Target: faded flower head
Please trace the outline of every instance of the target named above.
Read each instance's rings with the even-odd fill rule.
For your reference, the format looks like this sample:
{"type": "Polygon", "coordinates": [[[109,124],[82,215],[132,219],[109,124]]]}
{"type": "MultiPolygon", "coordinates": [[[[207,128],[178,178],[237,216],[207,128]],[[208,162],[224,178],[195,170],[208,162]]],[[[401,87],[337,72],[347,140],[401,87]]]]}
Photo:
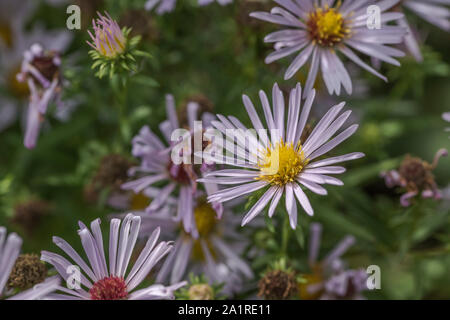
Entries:
{"type": "Polygon", "coordinates": [[[289,28],[274,32],[266,36],[264,41],[268,43],[274,43],[274,52],[267,56],[265,62],[270,63],[293,54],[298,54],[288,68],[285,74],[285,79],[290,79],[310,60],[310,67],[304,90],[305,97],[313,87],[319,70],[322,69],[322,76],[330,94],[340,95],[342,85],[350,95],[353,89],[352,82],[348,72],[338,55],[339,53],[345,56],[359,66],[386,81],[386,78],[362,60],[353,50],[394,65],[401,65],[395,58],[405,56],[402,52],[388,45],[401,43],[406,32],[404,28],[397,26],[389,26],[388,22],[404,17],[401,13],[384,13],[401,0],[385,1],[379,4],[381,11],[381,29],[371,29],[367,28],[367,21],[369,17],[367,13],[368,1],[355,0],[337,1],[321,1],[320,4],[312,0],[276,0],[281,7],[275,7],[269,12],[254,12],[249,15],[258,19],[288,27],[289,28]]]}
{"type": "Polygon", "coordinates": [[[259,282],[259,290],[258,295],[266,300],[287,300],[294,297],[298,291],[298,286],[295,273],[293,271],[275,270],[270,271],[266,272],[259,282]]]}
{"type": "Polygon", "coordinates": [[[24,145],[28,148],[35,148],[42,121],[43,123],[49,104],[53,101],[57,102],[58,107],[62,105],[60,97],[62,82],[60,74],[61,59],[59,53],[55,51],[47,51],[39,44],[33,44],[24,54],[24,58],[21,68],[21,72],[17,74],[17,80],[22,83],[26,83],[30,92],[30,103],[28,108],[28,112],[24,145]]]}
{"type": "Polygon", "coordinates": [[[7,234],[6,228],[0,226],[0,299],[7,297],[8,299],[17,300],[33,300],[46,297],[48,294],[56,290],[60,282],[59,277],[54,277],[46,278],[47,273],[45,266],[35,255],[20,255],[22,240],[17,234],[13,233],[7,234]],[[15,290],[21,290],[21,292],[14,295],[15,290]]]}
{"type": "Polygon", "coordinates": [[[409,155],[406,156],[397,170],[391,170],[387,172],[382,172],[381,175],[385,180],[387,187],[400,187],[404,192],[400,199],[401,206],[410,206],[410,200],[421,193],[423,198],[433,198],[437,200],[441,199],[441,193],[438,188],[435,181],[432,172],[437,166],[440,158],[448,155],[447,149],[440,149],[435,155],[433,162],[431,164],[417,157],[413,157],[409,155]]]}

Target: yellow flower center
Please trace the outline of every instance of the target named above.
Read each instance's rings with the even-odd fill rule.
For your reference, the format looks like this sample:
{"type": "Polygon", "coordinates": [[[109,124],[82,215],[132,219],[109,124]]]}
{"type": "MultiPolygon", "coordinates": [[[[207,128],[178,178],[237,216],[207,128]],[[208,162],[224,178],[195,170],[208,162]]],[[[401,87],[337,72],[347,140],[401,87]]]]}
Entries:
{"type": "Polygon", "coordinates": [[[214,229],[217,223],[216,213],[209,203],[201,201],[194,210],[194,215],[197,228],[200,236],[205,237],[209,235],[214,229]]]}
{"type": "Polygon", "coordinates": [[[200,261],[204,261],[205,259],[200,239],[202,239],[206,244],[213,257],[215,257],[215,252],[212,244],[208,237],[215,229],[218,221],[216,217],[216,213],[209,203],[203,200],[199,202],[199,203],[194,210],[194,216],[197,228],[200,238],[195,240],[192,251],[192,256],[194,260],[200,261]]]}
{"type": "Polygon", "coordinates": [[[137,193],[139,194],[133,194],[131,198],[130,205],[130,209],[133,211],[144,210],[150,204],[152,200],[148,197],[142,193],[137,193]]]}
{"type": "Polygon", "coordinates": [[[302,150],[302,147],[299,143],[296,147],[291,143],[287,144],[283,141],[281,141],[271,148],[272,147],[267,148],[264,155],[264,159],[258,163],[260,170],[260,175],[256,178],[259,180],[263,180],[273,185],[279,186],[283,186],[290,182],[293,182],[304,167],[308,163],[308,159],[306,159],[302,150]]]}
{"type": "Polygon", "coordinates": [[[299,291],[299,296],[301,300],[317,300],[321,296],[322,292],[321,290],[317,290],[317,292],[312,293],[308,291],[308,287],[311,285],[318,284],[322,282],[323,280],[322,274],[322,270],[320,265],[314,265],[313,269],[311,274],[302,275],[302,278],[306,280],[306,283],[299,283],[298,287],[299,291]]]}
{"type": "Polygon", "coordinates": [[[12,48],[13,44],[13,36],[11,28],[8,24],[0,22],[0,39],[5,43],[8,48],[12,48]]]}
{"type": "Polygon", "coordinates": [[[11,70],[7,75],[7,85],[9,90],[15,97],[20,99],[28,97],[29,93],[29,90],[27,82],[19,82],[17,79],[17,74],[20,73],[20,69],[21,71],[20,65],[18,65],[11,69],[11,70]]]}
{"type": "Polygon", "coordinates": [[[345,21],[342,15],[333,8],[326,6],[323,8],[317,8],[315,12],[309,14],[309,18],[307,22],[308,31],[312,40],[323,46],[330,47],[334,46],[342,41],[342,39],[350,33],[350,29],[345,26],[345,21]]]}

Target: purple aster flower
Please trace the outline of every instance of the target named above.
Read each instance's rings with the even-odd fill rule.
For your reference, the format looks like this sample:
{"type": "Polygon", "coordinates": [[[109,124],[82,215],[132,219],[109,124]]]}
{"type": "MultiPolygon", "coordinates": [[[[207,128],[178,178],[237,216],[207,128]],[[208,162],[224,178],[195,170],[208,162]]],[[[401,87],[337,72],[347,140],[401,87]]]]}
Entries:
{"type": "MultiPolygon", "coordinates": [[[[235,146],[238,159],[225,159],[226,163],[244,169],[227,169],[208,173],[199,181],[221,184],[238,186],[221,190],[209,196],[209,201],[224,202],[249,194],[264,188],[268,188],[256,203],[244,216],[242,225],[247,224],[269,205],[268,215],[272,217],[283,193],[286,201],[285,205],[289,216],[291,228],[295,229],[297,224],[297,199],[308,215],[313,215],[314,211],[302,187],[320,195],[326,195],[327,191],[321,184],[343,185],[342,181],[329,175],[345,173],[345,168],[334,164],[363,157],[363,153],[352,153],[328,158],[322,157],[352,135],[357,129],[359,125],[352,125],[336,135],[338,131],[344,124],[352,112],[346,111],[340,114],[345,104],[343,102],[331,108],[321,119],[306,138],[304,132],[315,95],[315,90],[310,91],[302,108],[301,103],[302,90],[299,83],[290,93],[287,119],[285,119],[285,104],[283,94],[276,83],[272,92],[273,110],[265,93],[260,90],[260,97],[270,137],[264,136],[258,141],[255,135],[241,133],[249,130],[239,120],[231,116],[227,118],[218,114],[219,121],[212,121],[213,126],[226,135],[228,130],[233,129],[238,140],[235,146]],[[241,161],[243,156],[256,153],[256,157],[244,158],[245,162],[241,161]]],[[[250,99],[244,94],[243,101],[254,128],[260,132],[267,132],[250,99]]],[[[223,157],[214,155],[206,158],[223,163],[223,157]]]]}
{"type": "Polygon", "coordinates": [[[41,259],[53,265],[63,279],[68,281],[70,275],[69,268],[78,267],[82,272],[80,276],[80,283],[75,283],[73,288],[57,287],[61,293],[49,295],[48,298],[53,299],[115,300],[140,300],[173,299],[173,292],[186,284],[181,282],[168,287],[159,284],[155,284],[143,289],[135,290],[147,276],[155,265],[172,249],[172,244],[168,242],[157,243],[160,232],[159,228],[153,231],[131,270],[129,270],[129,264],[136,242],[140,228],[141,218],[128,213],[123,221],[116,219],[111,219],[108,247],[108,263],[106,258],[102,233],[100,226],[100,219],[94,220],[91,224],[91,231],[83,223],[79,223],[80,227],[79,234],[85,252],[88,259],[89,266],[80,256],[66,241],[58,237],[53,237],[53,242],[65,252],[74,262],[74,264],[61,255],[42,250],[41,259]]]}
{"type": "Polygon", "coordinates": [[[184,278],[191,272],[197,275],[205,274],[212,284],[224,283],[222,293],[226,295],[232,295],[240,291],[243,287],[245,280],[253,278],[253,274],[248,264],[240,257],[247,244],[246,236],[238,231],[240,219],[228,208],[222,218],[218,219],[216,213],[211,204],[207,203],[205,195],[199,191],[194,202],[194,218],[199,232],[195,235],[185,232],[178,221],[171,214],[172,209],[168,207],[157,213],[150,215],[142,211],[133,213],[142,217],[141,235],[145,235],[156,226],[160,226],[164,237],[171,239],[176,238],[173,251],[168,255],[157,276],[157,282],[174,284],[184,278]]]}
{"type": "MultiPolygon", "coordinates": [[[[193,211],[194,205],[194,195],[197,189],[197,180],[199,173],[194,168],[194,162],[177,164],[174,163],[171,156],[173,148],[179,146],[181,142],[171,142],[171,136],[174,130],[181,128],[176,112],[174,99],[172,95],[166,95],[166,108],[168,119],[160,124],[160,128],[166,140],[167,145],[162,142],[151,130],[148,126],[143,127],[140,132],[132,141],[133,148],[132,152],[133,156],[140,158],[141,162],[140,167],[134,167],[130,169],[130,175],[140,177],[136,180],[121,185],[124,190],[131,190],[136,193],[145,192],[148,187],[157,183],[163,183],[166,185],[161,188],[157,194],[148,194],[153,200],[146,210],[149,213],[155,212],[164,206],[171,199],[171,195],[178,190],[178,204],[177,217],[182,221],[185,231],[196,233],[196,228],[193,211]]],[[[194,124],[196,120],[199,107],[198,103],[189,103],[187,107],[188,123],[191,135],[195,137],[194,124]]],[[[214,115],[207,113],[203,113],[202,118],[202,126],[209,127],[214,115]]],[[[222,209],[220,204],[215,204],[214,206],[220,218],[222,209]]],[[[206,192],[215,192],[214,187],[204,184],[206,192]]],[[[206,172],[209,168],[202,167],[206,172]]],[[[203,132],[199,132],[201,136],[203,132]]]]}
{"type": "Polygon", "coordinates": [[[26,129],[24,141],[24,145],[30,149],[34,148],[36,145],[41,125],[50,103],[54,101],[61,107],[60,93],[62,84],[61,81],[60,70],[61,60],[58,52],[54,51],[45,51],[43,47],[39,44],[34,44],[24,54],[24,59],[22,63],[21,71],[17,76],[17,81],[27,83],[30,94],[30,101],[28,109],[26,129]]]}
{"type": "Polygon", "coordinates": [[[442,196],[435,182],[432,172],[437,166],[440,158],[448,155],[448,151],[445,149],[441,149],[437,151],[431,164],[419,158],[408,155],[405,157],[398,170],[391,170],[387,172],[382,172],[381,175],[385,180],[386,185],[388,188],[399,187],[405,191],[401,197],[400,202],[402,206],[406,207],[411,204],[411,199],[420,194],[421,194],[423,198],[433,198],[436,200],[440,200],[442,196]]]}
{"type": "Polygon", "coordinates": [[[354,270],[346,268],[344,263],[340,257],[354,244],[355,240],[353,236],[347,236],[329,253],[320,261],[318,261],[320,246],[322,226],[316,222],[310,225],[310,237],[308,261],[312,273],[303,276],[308,282],[300,286],[300,297],[303,299],[353,299],[364,299],[360,292],[367,290],[367,275],[366,271],[362,269],[354,270]]]}
{"type": "Polygon", "coordinates": [[[394,58],[404,56],[403,52],[389,46],[391,44],[397,44],[402,42],[406,31],[403,27],[386,25],[391,21],[401,19],[403,14],[395,12],[385,12],[401,0],[386,0],[376,3],[381,11],[381,29],[369,29],[367,25],[370,16],[367,11],[369,5],[373,1],[350,0],[342,1],[321,1],[319,6],[315,0],[274,0],[282,7],[274,7],[270,13],[264,12],[255,12],[250,14],[252,17],[289,27],[280,31],[273,32],[265,37],[264,42],[274,43],[274,52],[267,56],[265,62],[270,63],[295,53],[299,53],[285,72],[285,79],[290,79],[302,67],[309,61],[311,61],[304,92],[305,97],[313,87],[319,68],[321,69],[323,78],[330,94],[340,94],[342,85],[348,93],[352,94],[352,81],[345,67],[337,53],[341,53],[355,63],[373,74],[386,81],[388,79],[364,62],[354,51],[355,50],[399,67],[400,63],[394,58]]]}
{"type": "MultiPolygon", "coordinates": [[[[7,231],[5,227],[0,227],[0,299],[10,294],[6,288],[7,282],[15,263],[19,256],[22,244],[22,240],[16,233],[10,233],[7,237],[7,231]]],[[[59,277],[52,277],[46,279],[44,282],[37,284],[31,288],[13,296],[7,297],[11,300],[35,300],[43,298],[52,292],[56,290],[60,282],[59,277]]]]}
{"type": "MultiPolygon", "coordinates": [[[[401,6],[412,12],[421,18],[430,23],[445,31],[450,32],[450,8],[449,10],[450,1],[446,0],[405,0],[400,2],[401,6]]],[[[398,21],[399,25],[406,28],[409,31],[405,38],[405,44],[408,50],[418,62],[423,60],[417,40],[411,27],[406,19],[402,19],[398,21]]]]}

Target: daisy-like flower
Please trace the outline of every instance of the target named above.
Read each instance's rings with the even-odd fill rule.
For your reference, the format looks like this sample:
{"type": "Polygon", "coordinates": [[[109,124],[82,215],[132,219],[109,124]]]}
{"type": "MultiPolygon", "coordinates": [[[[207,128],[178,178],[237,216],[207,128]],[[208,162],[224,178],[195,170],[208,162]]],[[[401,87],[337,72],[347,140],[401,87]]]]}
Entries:
{"type": "MultiPolygon", "coordinates": [[[[400,2],[401,6],[415,14],[426,21],[445,31],[450,32],[450,1],[446,0],[405,0],[400,2]]],[[[418,42],[407,20],[406,19],[402,19],[398,22],[400,26],[404,27],[409,31],[405,38],[405,44],[408,50],[418,62],[423,60],[422,54],[421,54],[418,42]]]]}
{"type": "Polygon", "coordinates": [[[265,62],[270,63],[295,53],[299,53],[285,72],[285,79],[289,79],[310,60],[311,64],[304,91],[305,97],[313,87],[319,70],[321,68],[323,78],[330,94],[340,94],[342,85],[348,93],[352,94],[352,81],[345,67],[337,53],[339,52],[361,67],[387,82],[385,77],[363,61],[354,51],[355,50],[394,65],[401,65],[395,58],[404,56],[403,52],[388,45],[401,43],[405,34],[404,27],[386,25],[389,22],[404,17],[400,12],[384,12],[396,4],[401,0],[384,0],[376,3],[381,12],[381,29],[368,29],[367,22],[370,16],[367,11],[368,6],[374,1],[348,0],[342,1],[321,1],[319,6],[315,0],[274,0],[282,7],[274,7],[270,13],[264,12],[255,12],[250,14],[252,17],[288,27],[287,29],[277,31],[266,36],[264,42],[274,43],[274,52],[267,56],[265,62]]]}
{"type": "Polygon", "coordinates": [[[24,53],[24,59],[22,63],[21,71],[17,76],[18,82],[26,82],[30,91],[30,103],[28,108],[27,123],[24,141],[24,145],[30,149],[35,148],[41,125],[43,121],[49,105],[54,100],[61,106],[60,94],[62,85],[60,73],[61,60],[58,52],[54,51],[47,51],[39,44],[33,44],[30,49],[24,53]]]}
{"type": "Polygon", "coordinates": [[[312,273],[301,276],[308,281],[304,284],[300,284],[300,298],[308,300],[315,299],[330,299],[334,300],[339,299],[348,299],[355,300],[364,299],[360,292],[367,290],[367,272],[363,269],[347,269],[344,262],[341,260],[341,256],[355,243],[354,237],[350,236],[346,237],[329,253],[320,261],[318,261],[320,246],[322,227],[319,223],[312,223],[310,229],[310,238],[308,259],[308,263],[312,273]]]}
{"type": "Polygon", "coordinates": [[[56,290],[60,282],[59,277],[54,277],[48,278],[43,282],[35,285],[31,288],[13,296],[8,297],[11,291],[7,289],[8,280],[19,256],[22,244],[22,239],[17,234],[13,233],[7,234],[6,228],[0,226],[0,299],[6,297],[12,300],[34,300],[43,298],[52,292],[56,290]]]}
{"type": "Polygon", "coordinates": [[[382,172],[381,175],[383,177],[388,188],[399,187],[405,191],[401,197],[400,202],[402,206],[406,207],[411,204],[410,200],[421,193],[423,198],[433,198],[436,200],[440,200],[442,196],[434,179],[432,172],[437,166],[440,158],[448,155],[448,151],[445,149],[441,149],[437,151],[431,164],[419,158],[408,155],[405,157],[398,170],[391,170],[387,172],[382,172]]]}
{"type": "Polygon", "coordinates": [[[171,208],[167,207],[162,211],[150,215],[142,211],[133,213],[142,217],[141,235],[145,235],[156,226],[161,226],[163,236],[171,239],[176,238],[173,251],[168,255],[157,276],[157,282],[174,284],[184,278],[190,273],[197,275],[205,274],[211,284],[225,284],[221,292],[226,295],[232,295],[242,289],[244,281],[253,278],[253,274],[248,264],[240,257],[247,243],[246,239],[242,232],[238,232],[240,218],[235,216],[228,208],[222,218],[218,219],[215,211],[200,191],[195,199],[194,216],[198,231],[198,236],[186,232],[177,220],[172,217],[171,208]]]}
{"type": "MultiPolygon", "coordinates": [[[[339,115],[345,104],[343,102],[331,108],[317,124],[307,138],[303,135],[315,95],[315,90],[310,91],[302,108],[301,103],[302,90],[299,83],[290,93],[287,118],[285,121],[285,108],[283,94],[276,83],[272,92],[273,109],[270,108],[269,100],[264,92],[260,91],[260,97],[268,129],[270,133],[270,140],[263,137],[258,141],[255,135],[244,135],[239,129],[248,130],[239,120],[231,116],[227,118],[218,114],[219,121],[211,122],[216,128],[227,136],[230,129],[234,130],[237,141],[236,145],[237,155],[236,159],[225,158],[227,164],[248,169],[227,169],[208,173],[201,181],[227,185],[234,184],[238,186],[221,190],[209,196],[209,201],[224,202],[249,194],[264,188],[268,188],[252,208],[247,212],[242,221],[242,226],[248,223],[256,216],[270,203],[268,214],[271,218],[283,194],[285,194],[285,205],[289,216],[291,228],[295,229],[297,224],[297,199],[308,215],[313,215],[313,209],[302,187],[320,195],[326,195],[327,191],[321,186],[322,184],[343,185],[344,182],[328,175],[345,173],[345,168],[334,164],[363,157],[363,153],[357,152],[329,158],[322,157],[352,135],[357,130],[358,125],[352,125],[335,136],[352,112],[347,111],[339,115]],[[256,156],[242,158],[246,154],[256,154],[256,156]]],[[[244,94],[243,101],[253,125],[260,135],[266,131],[250,99],[244,94]]],[[[219,155],[205,155],[206,159],[223,162],[223,158],[219,155]]]]}
{"type": "MultiPolygon", "coordinates": [[[[150,195],[153,200],[147,208],[147,213],[153,213],[166,205],[170,198],[170,195],[178,190],[178,204],[177,215],[178,219],[182,221],[185,231],[193,234],[197,234],[194,216],[194,196],[197,189],[197,180],[199,173],[194,168],[194,161],[187,163],[175,164],[172,160],[172,149],[184,142],[172,142],[171,137],[173,131],[180,128],[180,124],[176,113],[175,102],[172,95],[166,95],[166,109],[168,120],[161,123],[160,128],[166,140],[167,144],[165,144],[154,134],[148,126],[143,127],[138,135],[133,139],[132,143],[133,147],[132,154],[141,160],[140,166],[131,168],[129,172],[133,176],[137,175],[139,179],[128,182],[122,185],[123,190],[131,190],[138,194],[145,191],[150,186],[159,183],[165,184],[156,196],[150,195]]],[[[188,103],[187,109],[188,121],[188,127],[191,128],[191,136],[195,137],[196,133],[194,129],[199,107],[198,103],[188,103]]],[[[205,128],[209,127],[213,116],[209,113],[203,113],[202,118],[202,124],[205,128]]],[[[222,206],[219,204],[213,204],[219,218],[222,213],[222,206]]],[[[204,186],[207,192],[215,192],[214,187],[204,183],[204,186]]],[[[209,168],[202,165],[203,172],[209,168]]]]}
{"type": "Polygon", "coordinates": [[[52,294],[47,297],[53,299],[113,300],[140,300],[173,299],[173,292],[183,286],[186,282],[180,282],[168,287],[159,284],[155,284],[143,289],[135,290],[147,276],[155,265],[172,250],[172,244],[168,242],[161,242],[157,244],[160,232],[159,228],[153,231],[131,270],[129,270],[129,264],[136,242],[140,228],[141,218],[128,213],[123,221],[116,219],[111,219],[108,247],[108,263],[106,258],[102,233],[100,227],[100,220],[96,219],[91,224],[91,231],[83,223],[79,223],[80,227],[79,234],[85,252],[88,259],[89,266],[84,260],[66,241],[58,237],[53,237],[53,242],[65,252],[75,263],[70,261],[58,254],[42,250],[41,259],[53,265],[63,279],[67,281],[72,273],[68,271],[77,267],[80,272],[80,283],[73,283],[67,288],[61,286],[57,287],[61,293],[52,294]]]}
{"type": "MultiPolygon", "coordinates": [[[[442,115],[443,120],[450,123],[450,112],[447,112],[442,115]]],[[[450,127],[449,127],[445,129],[446,132],[450,132],[450,127]]]]}

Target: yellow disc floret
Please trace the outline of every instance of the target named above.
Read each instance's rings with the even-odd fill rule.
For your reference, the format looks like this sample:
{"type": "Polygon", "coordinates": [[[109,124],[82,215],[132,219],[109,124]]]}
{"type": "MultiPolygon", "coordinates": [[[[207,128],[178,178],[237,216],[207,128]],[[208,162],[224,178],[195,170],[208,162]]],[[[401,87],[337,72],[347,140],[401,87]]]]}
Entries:
{"type": "Polygon", "coordinates": [[[286,143],[283,140],[275,145],[276,146],[267,148],[263,157],[264,159],[258,163],[260,170],[260,174],[257,179],[266,181],[272,185],[283,186],[290,182],[293,182],[308,162],[304,155],[301,144],[295,146],[291,143],[286,143]]]}
{"type": "Polygon", "coordinates": [[[196,224],[200,237],[205,237],[209,235],[213,231],[215,226],[217,222],[216,213],[209,203],[201,201],[194,210],[194,215],[196,224]]]}
{"type": "Polygon", "coordinates": [[[343,38],[347,36],[350,32],[350,29],[345,26],[345,18],[334,8],[324,7],[326,8],[317,8],[315,12],[309,14],[309,17],[307,21],[307,25],[310,36],[312,40],[323,46],[331,47],[341,42],[343,38]]]}

